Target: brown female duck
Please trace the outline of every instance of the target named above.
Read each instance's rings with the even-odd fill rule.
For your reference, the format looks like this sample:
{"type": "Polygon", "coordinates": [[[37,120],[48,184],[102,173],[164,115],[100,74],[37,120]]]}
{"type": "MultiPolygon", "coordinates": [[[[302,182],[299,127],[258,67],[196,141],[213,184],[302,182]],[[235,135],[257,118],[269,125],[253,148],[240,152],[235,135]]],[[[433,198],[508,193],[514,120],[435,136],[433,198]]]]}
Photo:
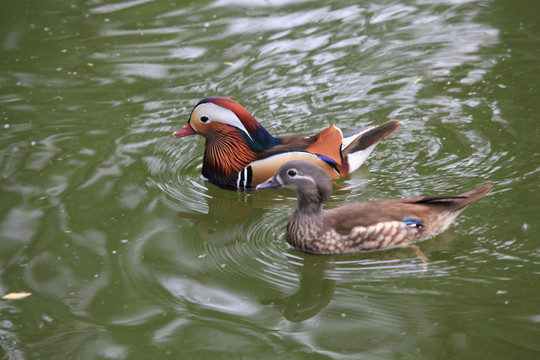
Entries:
{"type": "Polygon", "coordinates": [[[298,206],[288,223],[287,230],[287,241],[294,247],[303,251],[319,254],[329,254],[358,252],[385,249],[429,238],[445,230],[460,212],[473,202],[492,191],[492,185],[486,185],[457,196],[434,196],[405,199],[388,199],[352,204],[329,210],[322,210],[322,203],[330,198],[332,191],[332,183],[328,175],[317,166],[305,161],[292,161],[283,165],[273,177],[256,187],[257,189],[280,188],[284,187],[292,189],[297,193],[298,206]]]}

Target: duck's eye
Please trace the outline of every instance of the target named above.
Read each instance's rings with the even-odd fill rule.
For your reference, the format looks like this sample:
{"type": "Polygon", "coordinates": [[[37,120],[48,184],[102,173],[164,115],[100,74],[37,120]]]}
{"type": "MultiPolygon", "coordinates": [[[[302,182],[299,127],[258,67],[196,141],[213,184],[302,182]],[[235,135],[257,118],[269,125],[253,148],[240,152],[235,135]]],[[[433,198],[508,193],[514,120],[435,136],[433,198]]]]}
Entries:
{"type": "Polygon", "coordinates": [[[209,121],[210,120],[208,116],[201,116],[200,119],[201,122],[205,123],[209,121]]]}
{"type": "Polygon", "coordinates": [[[295,169],[291,169],[287,171],[287,175],[290,177],[295,177],[297,175],[297,171],[295,169]]]}

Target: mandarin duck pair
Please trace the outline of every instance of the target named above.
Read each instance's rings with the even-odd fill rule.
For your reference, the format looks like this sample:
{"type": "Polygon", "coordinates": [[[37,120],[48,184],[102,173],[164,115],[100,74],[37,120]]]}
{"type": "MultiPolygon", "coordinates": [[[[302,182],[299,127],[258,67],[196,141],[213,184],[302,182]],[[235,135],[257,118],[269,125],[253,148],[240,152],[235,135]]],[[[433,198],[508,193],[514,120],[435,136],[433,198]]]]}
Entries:
{"type": "Polygon", "coordinates": [[[389,248],[427,239],[445,230],[460,212],[473,202],[492,191],[492,185],[487,185],[456,196],[434,196],[397,200],[379,200],[353,204],[330,210],[322,210],[322,204],[332,195],[332,180],[342,177],[358,169],[380,141],[396,132],[399,127],[398,121],[390,121],[378,126],[365,129],[352,136],[344,138],[340,129],[333,125],[312,136],[290,135],[274,137],[245,109],[239,103],[227,98],[215,96],[202,99],[194,108],[187,123],[173,135],[178,138],[198,134],[206,138],[202,175],[210,182],[223,188],[247,190],[277,188],[289,188],[297,192],[298,206],[287,225],[287,241],[294,247],[302,251],[319,254],[334,254],[369,251],[389,248]]]}

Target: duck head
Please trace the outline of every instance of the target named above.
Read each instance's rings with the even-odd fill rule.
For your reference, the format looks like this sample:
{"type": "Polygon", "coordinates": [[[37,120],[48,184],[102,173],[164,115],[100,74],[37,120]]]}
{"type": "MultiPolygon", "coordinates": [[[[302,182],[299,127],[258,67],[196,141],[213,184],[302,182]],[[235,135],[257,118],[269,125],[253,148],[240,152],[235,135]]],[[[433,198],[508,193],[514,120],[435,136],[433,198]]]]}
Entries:
{"type": "Polygon", "coordinates": [[[318,166],[308,161],[296,160],[288,162],[280,167],[274,176],[265,182],[260,184],[256,188],[256,190],[274,188],[288,188],[294,190],[297,194],[300,209],[314,206],[320,208],[321,204],[329,199],[332,193],[332,182],[329,176],[318,166]]]}
{"type": "Polygon", "coordinates": [[[191,113],[189,120],[180,130],[176,131],[173,135],[178,138],[196,134],[202,135],[210,142],[216,142],[225,141],[234,134],[240,134],[242,138],[253,152],[260,152],[277,145],[281,140],[272,136],[257,121],[248,111],[235,101],[224,97],[216,96],[203,98],[194,108],[191,113]]]}

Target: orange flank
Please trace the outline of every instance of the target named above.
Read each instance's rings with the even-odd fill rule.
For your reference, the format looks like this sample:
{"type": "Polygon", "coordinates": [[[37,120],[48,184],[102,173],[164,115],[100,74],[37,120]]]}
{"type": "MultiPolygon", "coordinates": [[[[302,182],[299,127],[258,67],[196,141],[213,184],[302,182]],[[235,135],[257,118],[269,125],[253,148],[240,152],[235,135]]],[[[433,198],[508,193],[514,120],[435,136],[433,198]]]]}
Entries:
{"type": "Polygon", "coordinates": [[[343,140],[342,132],[333,125],[323,130],[318,134],[316,136],[317,140],[313,143],[308,146],[306,150],[308,152],[316,154],[324,155],[332,159],[338,164],[342,164],[341,147],[343,140]]]}

